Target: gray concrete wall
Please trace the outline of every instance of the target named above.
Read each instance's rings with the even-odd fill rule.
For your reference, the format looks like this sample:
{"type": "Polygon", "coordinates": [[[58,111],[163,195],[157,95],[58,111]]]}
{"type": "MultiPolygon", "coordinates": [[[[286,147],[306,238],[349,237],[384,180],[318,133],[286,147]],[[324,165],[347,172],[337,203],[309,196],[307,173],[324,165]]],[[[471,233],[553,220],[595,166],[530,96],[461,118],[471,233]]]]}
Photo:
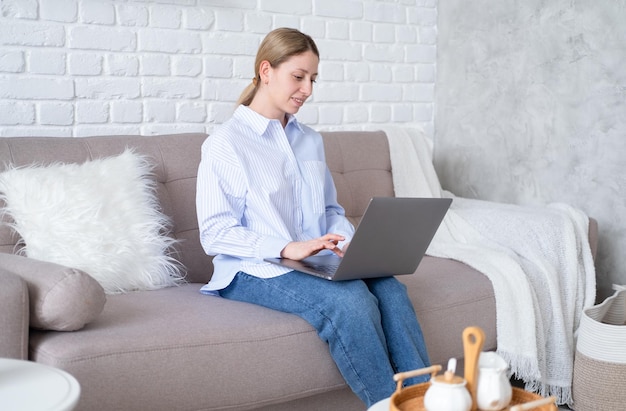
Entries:
{"type": "Polygon", "coordinates": [[[600,240],[597,267],[599,300],[611,294],[611,283],[626,283],[626,0],[473,0],[438,0],[438,25],[435,136],[435,165],[444,187],[460,196],[522,204],[547,204],[553,202],[567,202],[599,220],[600,240]]]}

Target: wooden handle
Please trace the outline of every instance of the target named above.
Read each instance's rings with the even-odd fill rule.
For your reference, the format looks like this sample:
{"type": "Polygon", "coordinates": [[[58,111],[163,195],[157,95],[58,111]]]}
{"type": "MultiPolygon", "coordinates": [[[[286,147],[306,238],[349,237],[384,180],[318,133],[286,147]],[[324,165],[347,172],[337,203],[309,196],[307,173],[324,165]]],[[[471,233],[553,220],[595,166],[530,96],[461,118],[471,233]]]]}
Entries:
{"type": "Polygon", "coordinates": [[[555,403],[556,399],[555,397],[547,397],[549,398],[544,398],[521,404],[510,407],[510,411],[527,411],[541,406],[555,403]]]}
{"type": "Polygon", "coordinates": [[[442,365],[434,365],[429,367],[416,370],[398,373],[394,375],[394,379],[397,383],[396,393],[402,389],[402,384],[404,380],[410,378],[430,373],[433,377],[442,369],[442,365]]]}
{"type": "Polygon", "coordinates": [[[480,353],[482,350],[485,338],[484,331],[479,327],[474,326],[468,327],[463,331],[463,339],[465,368],[464,373],[465,379],[467,383],[466,387],[470,393],[472,400],[472,411],[477,410],[476,392],[476,388],[478,373],[478,361],[480,353]]]}

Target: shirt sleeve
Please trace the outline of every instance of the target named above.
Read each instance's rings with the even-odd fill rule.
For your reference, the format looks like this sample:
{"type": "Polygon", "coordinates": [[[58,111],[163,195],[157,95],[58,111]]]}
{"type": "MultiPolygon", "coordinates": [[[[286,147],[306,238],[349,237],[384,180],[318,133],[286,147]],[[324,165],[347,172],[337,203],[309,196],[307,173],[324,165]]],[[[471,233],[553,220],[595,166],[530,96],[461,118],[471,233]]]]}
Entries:
{"type": "Polygon", "coordinates": [[[202,247],[208,255],[214,255],[223,254],[241,258],[263,259],[269,257],[277,257],[289,241],[283,238],[262,235],[251,230],[242,225],[242,218],[244,214],[246,189],[244,176],[235,156],[225,145],[215,146],[209,137],[202,147],[202,156],[198,171],[196,205],[202,247]]]}

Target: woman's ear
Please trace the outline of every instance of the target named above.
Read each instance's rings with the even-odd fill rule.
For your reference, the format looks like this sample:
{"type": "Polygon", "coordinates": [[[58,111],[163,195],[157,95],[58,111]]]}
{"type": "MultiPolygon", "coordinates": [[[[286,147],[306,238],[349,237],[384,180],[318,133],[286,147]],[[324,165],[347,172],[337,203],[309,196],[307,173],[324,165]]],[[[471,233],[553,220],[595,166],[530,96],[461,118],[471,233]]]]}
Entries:
{"type": "Polygon", "coordinates": [[[263,84],[267,84],[269,80],[270,74],[271,69],[272,69],[271,65],[268,60],[264,60],[260,63],[259,68],[259,73],[260,79],[263,84]]]}

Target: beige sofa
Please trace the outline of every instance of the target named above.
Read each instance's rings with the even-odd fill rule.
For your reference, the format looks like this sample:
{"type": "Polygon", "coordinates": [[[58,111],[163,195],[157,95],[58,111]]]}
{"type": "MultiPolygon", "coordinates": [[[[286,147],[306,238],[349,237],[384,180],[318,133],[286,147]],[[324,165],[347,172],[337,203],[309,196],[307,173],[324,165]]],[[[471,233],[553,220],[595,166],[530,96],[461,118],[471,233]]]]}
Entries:
{"type": "MultiPolygon", "coordinates": [[[[109,136],[82,138],[0,138],[0,171],[9,164],[26,165],[34,163],[75,162],[118,154],[130,145],[155,160],[160,206],[173,220],[173,235],[181,240],[177,255],[186,268],[188,284],[160,290],[108,295],[102,313],[80,330],[68,332],[29,329],[29,302],[33,310],[37,278],[65,272],[68,268],[15,256],[17,237],[7,226],[0,227],[0,297],[3,306],[0,316],[0,356],[28,359],[58,367],[73,374],[82,386],[79,410],[238,410],[251,409],[274,410],[364,410],[364,406],[344,383],[324,344],[309,325],[298,317],[246,304],[200,294],[198,290],[211,277],[212,265],[200,246],[195,211],[195,184],[203,133],[156,136],[109,136]]],[[[423,328],[432,361],[443,365],[450,357],[463,357],[461,334],[465,326],[478,325],[484,329],[487,337],[485,349],[496,348],[495,305],[491,283],[482,274],[459,262],[426,256],[414,275],[400,277],[406,284],[423,328]]],[[[394,196],[387,138],[382,132],[323,132],[328,163],[334,175],[340,201],[353,223],[357,224],[371,196],[394,196]]],[[[593,223],[589,233],[595,251],[597,226],[593,223]]]]}

